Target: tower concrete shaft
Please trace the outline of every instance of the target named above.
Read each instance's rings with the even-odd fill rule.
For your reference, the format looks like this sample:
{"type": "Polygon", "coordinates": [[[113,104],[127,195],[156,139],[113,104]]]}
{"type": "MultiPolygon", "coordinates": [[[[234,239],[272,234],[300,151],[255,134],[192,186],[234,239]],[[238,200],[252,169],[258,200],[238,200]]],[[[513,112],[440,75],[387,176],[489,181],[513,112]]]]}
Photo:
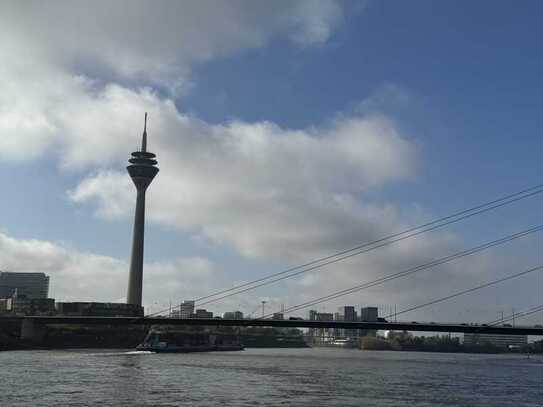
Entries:
{"type": "Polygon", "coordinates": [[[144,249],[145,209],[146,190],[158,172],[156,157],[153,153],[147,152],[147,135],[146,128],[147,114],[145,114],[145,123],[143,135],[141,151],[133,152],[127,170],[137,189],[137,197],[133,233],[132,250],[130,264],[127,298],[127,304],[142,305],[142,292],[144,249]]]}

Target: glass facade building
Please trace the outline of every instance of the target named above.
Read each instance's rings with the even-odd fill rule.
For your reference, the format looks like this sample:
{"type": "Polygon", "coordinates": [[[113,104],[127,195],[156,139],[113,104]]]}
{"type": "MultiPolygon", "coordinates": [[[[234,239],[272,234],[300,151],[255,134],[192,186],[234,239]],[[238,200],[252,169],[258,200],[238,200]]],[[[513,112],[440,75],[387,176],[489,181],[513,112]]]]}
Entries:
{"type": "Polygon", "coordinates": [[[4,272],[0,272],[0,298],[8,298],[12,296],[16,289],[18,294],[24,296],[29,299],[43,299],[48,298],[49,290],[49,277],[43,273],[4,272]]]}

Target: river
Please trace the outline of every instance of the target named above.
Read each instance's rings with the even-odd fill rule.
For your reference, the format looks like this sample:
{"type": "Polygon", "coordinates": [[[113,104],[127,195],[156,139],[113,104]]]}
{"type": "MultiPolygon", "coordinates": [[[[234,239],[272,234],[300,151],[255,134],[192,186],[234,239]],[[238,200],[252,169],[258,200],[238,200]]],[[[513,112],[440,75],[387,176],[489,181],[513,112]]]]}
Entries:
{"type": "Polygon", "coordinates": [[[145,354],[121,350],[81,350],[0,352],[1,379],[0,384],[0,406],[224,406],[515,406],[543,406],[543,356],[446,354],[407,352],[381,352],[320,348],[310,349],[249,349],[242,352],[222,352],[183,354],[145,354]]]}

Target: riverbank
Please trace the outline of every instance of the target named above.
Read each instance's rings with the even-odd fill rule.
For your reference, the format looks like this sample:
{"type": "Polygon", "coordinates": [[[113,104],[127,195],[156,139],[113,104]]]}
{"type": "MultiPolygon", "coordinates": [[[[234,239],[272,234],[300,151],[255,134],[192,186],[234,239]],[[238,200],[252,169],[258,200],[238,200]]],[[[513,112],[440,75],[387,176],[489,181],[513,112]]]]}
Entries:
{"type": "MultiPolygon", "coordinates": [[[[0,326],[0,350],[43,349],[75,349],[82,348],[97,349],[120,348],[133,348],[142,343],[151,326],[123,326],[91,325],[87,326],[81,325],[49,325],[45,327],[40,337],[35,340],[21,340],[21,323],[14,323],[0,326]]],[[[279,330],[271,328],[246,328],[236,329],[229,327],[168,327],[162,326],[161,330],[168,329],[174,332],[178,331],[185,335],[211,335],[228,337],[235,336],[239,338],[239,342],[247,348],[301,348],[308,347],[299,330],[279,330]]]]}
{"type": "Polygon", "coordinates": [[[477,354],[499,354],[516,353],[543,354],[543,341],[534,342],[518,347],[500,347],[488,342],[484,342],[476,344],[463,344],[458,337],[441,336],[419,337],[398,333],[390,339],[379,337],[364,337],[360,338],[360,349],[372,351],[388,351],[421,352],[456,353],[477,354]]]}

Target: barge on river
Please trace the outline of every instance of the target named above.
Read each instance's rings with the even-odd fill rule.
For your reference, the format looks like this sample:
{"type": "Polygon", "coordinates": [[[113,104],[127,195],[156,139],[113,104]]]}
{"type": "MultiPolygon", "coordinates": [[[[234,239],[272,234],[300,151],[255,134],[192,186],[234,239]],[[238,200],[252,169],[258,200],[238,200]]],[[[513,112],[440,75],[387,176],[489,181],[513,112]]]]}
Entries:
{"type": "Polygon", "coordinates": [[[216,335],[204,333],[193,333],[169,331],[163,331],[152,329],[147,335],[142,343],[137,346],[135,350],[142,351],[148,351],[160,353],[181,353],[200,352],[223,351],[240,351],[245,349],[236,335],[216,335]]]}

